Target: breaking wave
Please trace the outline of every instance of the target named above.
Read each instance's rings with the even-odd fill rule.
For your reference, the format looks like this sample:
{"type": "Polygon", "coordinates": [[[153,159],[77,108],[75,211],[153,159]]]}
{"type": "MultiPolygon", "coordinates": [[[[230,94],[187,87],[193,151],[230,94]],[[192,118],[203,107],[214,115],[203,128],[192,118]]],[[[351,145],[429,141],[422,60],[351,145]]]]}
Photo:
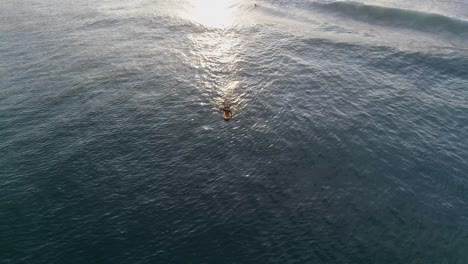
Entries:
{"type": "Polygon", "coordinates": [[[425,32],[438,33],[442,32],[455,34],[460,37],[468,37],[468,21],[462,19],[446,16],[441,14],[433,13],[389,7],[374,5],[370,5],[358,2],[348,1],[336,1],[338,2],[318,3],[314,3],[314,5],[322,9],[341,14],[356,20],[363,21],[368,23],[386,26],[405,27],[425,32]]]}

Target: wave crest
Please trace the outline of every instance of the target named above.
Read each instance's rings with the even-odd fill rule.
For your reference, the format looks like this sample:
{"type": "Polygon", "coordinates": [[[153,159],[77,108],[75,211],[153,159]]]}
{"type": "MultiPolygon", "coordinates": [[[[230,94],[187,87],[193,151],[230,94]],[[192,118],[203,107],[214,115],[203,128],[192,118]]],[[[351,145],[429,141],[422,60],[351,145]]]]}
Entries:
{"type": "Polygon", "coordinates": [[[460,36],[467,37],[468,33],[468,21],[439,14],[419,11],[365,4],[360,2],[344,1],[336,1],[338,2],[320,3],[316,3],[314,4],[320,8],[351,17],[353,19],[375,24],[387,26],[393,26],[406,27],[417,30],[427,32],[448,32],[460,36]]]}

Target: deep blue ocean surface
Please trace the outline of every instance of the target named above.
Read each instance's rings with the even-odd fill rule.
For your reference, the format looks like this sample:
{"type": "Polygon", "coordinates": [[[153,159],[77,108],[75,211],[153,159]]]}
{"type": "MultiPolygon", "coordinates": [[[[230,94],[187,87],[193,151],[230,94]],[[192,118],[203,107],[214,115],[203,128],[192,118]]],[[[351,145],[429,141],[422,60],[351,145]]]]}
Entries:
{"type": "Polygon", "coordinates": [[[297,263],[468,264],[468,0],[437,1],[367,0],[363,2],[288,0],[107,0],[103,1],[39,0],[0,0],[0,263],[80,264],[85,263],[194,263],[297,263]],[[225,123],[219,108],[230,104],[234,117],[225,123]]]}

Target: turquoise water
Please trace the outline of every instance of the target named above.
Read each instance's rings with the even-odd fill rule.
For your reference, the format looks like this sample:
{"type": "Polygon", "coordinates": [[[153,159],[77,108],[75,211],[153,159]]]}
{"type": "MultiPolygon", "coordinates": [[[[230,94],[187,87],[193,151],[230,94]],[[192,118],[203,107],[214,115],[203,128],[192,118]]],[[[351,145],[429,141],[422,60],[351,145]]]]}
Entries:
{"type": "Polygon", "coordinates": [[[0,263],[468,263],[468,1],[370,1],[362,2],[322,1],[168,0],[108,1],[2,0],[0,10],[0,263]],[[235,115],[230,122],[223,121],[219,108],[228,103],[235,115]]]}

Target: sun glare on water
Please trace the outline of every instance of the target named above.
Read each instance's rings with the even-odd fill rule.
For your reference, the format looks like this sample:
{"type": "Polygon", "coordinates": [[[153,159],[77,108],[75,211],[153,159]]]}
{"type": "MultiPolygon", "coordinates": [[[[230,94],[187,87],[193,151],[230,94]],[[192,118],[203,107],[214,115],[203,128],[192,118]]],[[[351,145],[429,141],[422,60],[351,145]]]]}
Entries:
{"type": "Polygon", "coordinates": [[[225,28],[230,26],[233,24],[234,18],[232,13],[230,9],[230,0],[190,0],[189,8],[186,12],[186,18],[196,23],[202,24],[207,27],[216,28],[225,28]]]}
{"type": "Polygon", "coordinates": [[[202,26],[209,30],[196,31],[188,36],[192,44],[192,49],[188,58],[188,62],[194,67],[199,69],[200,74],[196,76],[196,81],[201,92],[213,101],[213,109],[217,109],[223,106],[231,106],[235,113],[240,107],[241,98],[237,91],[240,82],[237,77],[239,54],[242,48],[241,42],[236,33],[230,30],[236,22],[235,19],[238,14],[233,6],[233,0],[186,0],[181,15],[183,19],[202,26]]]}

